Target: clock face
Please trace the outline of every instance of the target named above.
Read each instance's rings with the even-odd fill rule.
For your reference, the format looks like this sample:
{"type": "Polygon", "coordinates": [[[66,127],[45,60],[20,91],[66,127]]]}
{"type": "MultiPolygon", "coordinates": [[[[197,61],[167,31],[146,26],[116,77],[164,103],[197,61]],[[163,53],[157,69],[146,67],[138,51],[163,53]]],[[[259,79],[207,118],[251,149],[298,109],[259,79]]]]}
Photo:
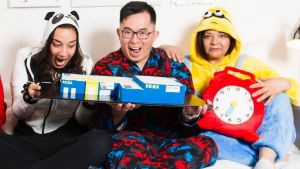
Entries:
{"type": "Polygon", "coordinates": [[[249,120],[252,116],[254,112],[254,104],[251,95],[248,90],[242,87],[233,85],[229,85],[220,89],[216,94],[213,100],[213,109],[216,115],[223,121],[230,124],[240,124],[245,122],[249,120]]]}

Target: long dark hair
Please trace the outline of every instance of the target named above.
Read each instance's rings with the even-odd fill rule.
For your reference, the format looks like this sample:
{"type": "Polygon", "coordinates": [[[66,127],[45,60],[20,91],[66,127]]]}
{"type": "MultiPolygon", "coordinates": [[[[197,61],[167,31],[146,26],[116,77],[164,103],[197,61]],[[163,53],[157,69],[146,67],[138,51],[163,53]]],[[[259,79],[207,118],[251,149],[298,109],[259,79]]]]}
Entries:
{"type": "MultiPolygon", "coordinates": [[[[202,32],[198,32],[197,37],[197,52],[200,53],[201,57],[202,55],[204,59],[208,60],[208,57],[205,51],[204,45],[203,42],[203,38],[205,31],[200,31],[202,32]]],[[[231,53],[234,48],[236,44],[236,43],[235,39],[230,36],[230,45],[227,51],[225,56],[231,53]]]]}
{"type": "Polygon", "coordinates": [[[57,27],[52,31],[47,40],[44,47],[43,47],[41,51],[36,54],[32,56],[31,62],[30,64],[33,72],[36,78],[35,79],[43,80],[47,80],[58,79],[54,76],[58,75],[58,76],[62,73],[70,73],[83,74],[85,73],[82,67],[83,55],[79,43],[79,35],[77,30],[73,25],[67,24],[62,24],[57,27]],[[77,38],[76,45],[76,49],[74,55],[64,68],[60,69],[56,69],[52,64],[51,60],[52,56],[51,55],[50,46],[53,40],[54,33],[57,28],[71,29],[75,29],[77,38]]]}

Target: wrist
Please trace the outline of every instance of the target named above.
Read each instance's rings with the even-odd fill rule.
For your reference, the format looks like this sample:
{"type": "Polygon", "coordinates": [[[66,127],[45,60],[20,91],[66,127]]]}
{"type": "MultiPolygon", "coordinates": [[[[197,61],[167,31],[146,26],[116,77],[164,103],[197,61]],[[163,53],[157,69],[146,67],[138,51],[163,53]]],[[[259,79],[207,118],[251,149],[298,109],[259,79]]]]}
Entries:
{"type": "Polygon", "coordinates": [[[112,110],[113,125],[116,126],[117,126],[122,123],[125,117],[125,114],[124,114],[120,111],[113,109],[112,110]]]}
{"type": "Polygon", "coordinates": [[[83,103],[83,107],[89,110],[92,110],[96,107],[95,103],[87,102],[83,102],[82,105],[83,103]]]}
{"type": "Polygon", "coordinates": [[[291,83],[290,79],[287,78],[286,81],[286,90],[285,91],[289,90],[291,88],[292,84],[292,81],[291,83]]]}
{"type": "Polygon", "coordinates": [[[182,119],[182,124],[186,126],[192,127],[196,125],[198,122],[200,118],[200,116],[197,117],[189,120],[186,120],[182,119]]]}
{"type": "Polygon", "coordinates": [[[186,109],[183,109],[182,116],[181,117],[183,122],[186,123],[190,123],[191,121],[198,120],[200,116],[200,113],[188,114],[186,111],[186,109]]]}
{"type": "Polygon", "coordinates": [[[34,104],[37,103],[38,100],[35,99],[31,96],[30,95],[28,91],[29,87],[31,83],[31,82],[28,81],[28,82],[23,85],[23,90],[21,92],[23,95],[23,99],[26,103],[30,104],[34,104]]]}
{"type": "Polygon", "coordinates": [[[116,130],[121,131],[119,130],[123,130],[126,126],[127,122],[127,118],[125,118],[120,122],[118,122],[120,123],[115,126],[116,130]]]}

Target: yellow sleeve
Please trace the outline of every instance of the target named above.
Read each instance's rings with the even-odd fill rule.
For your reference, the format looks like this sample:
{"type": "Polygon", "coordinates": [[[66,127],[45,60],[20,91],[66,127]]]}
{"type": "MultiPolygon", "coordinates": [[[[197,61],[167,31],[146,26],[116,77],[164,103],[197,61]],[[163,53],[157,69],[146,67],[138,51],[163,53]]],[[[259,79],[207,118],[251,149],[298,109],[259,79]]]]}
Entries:
{"type": "Polygon", "coordinates": [[[300,106],[300,90],[299,92],[300,88],[299,83],[297,83],[294,79],[290,78],[287,79],[290,81],[291,85],[291,87],[286,91],[285,92],[290,98],[293,105],[298,106],[300,106]]]}
{"type": "MultiPolygon", "coordinates": [[[[242,65],[242,69],[253,73],[257,79],[262,78],[269,78],[280,77],[280,75],[271,67],[256,59],[251,57],[247,57],[245,60],[244,64],[242,65]]],[[[291,102],[293,105],[300,106],[300,91],[299,85],[295,80],[291,78],[287,78],[290,82],[291,83],[291,87],[287,90],[285,92],[289,97],[291,100],[291,102]]]]}

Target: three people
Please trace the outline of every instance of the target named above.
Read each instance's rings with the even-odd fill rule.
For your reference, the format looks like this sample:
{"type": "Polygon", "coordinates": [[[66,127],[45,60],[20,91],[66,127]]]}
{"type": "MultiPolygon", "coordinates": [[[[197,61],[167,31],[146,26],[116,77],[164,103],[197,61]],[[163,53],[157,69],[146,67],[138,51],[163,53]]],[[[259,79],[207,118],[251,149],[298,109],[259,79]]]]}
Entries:
{"type": "Polygon", "coordinates": [[[12,96],[13,100],[12,105],[12,111],[18,118],[18,123],[14,131],[14,135],[0,134],[0,168],[10,168],[51,169],[55,168],[66,169],[80,169],[87,168],[91,165],[99,167],[104,160],[111,147],[111,137],[108,133],[95,129],[91,130],[86,126],[86,121],[91,115],[86,113],[79,101],[45,99],[34,99],[35,93],[42,89],[39,83],[46,82],[54,83],[58,81],[61,73],[89,74],[92,68],[93,63],[90,57],[82,52],[79,43],[79,28],[78,23],[79,17],[76,11],[66,13],[62,12],[49,12],[46,16],[47,24],[41,46],[37,47],[29,47],[20,49],[17,56],[11,81],[12,96]]]}
{"type": "MultiPolygon", "coordinates": [[[[108,156],[107,167],[114,168],[202,168],[214,164],[218,151],[217,147],[211,138],[197,134],[193,135],[186,134],[195,124],[199,118],[201,113],[205,112],[207,108],[206,106],[194,108],[189,107],[183,108],[176,107],[148,106],[143,106],[129,103],[127,104],[107,104],[103,103],[96,105],[96,112],[99,121],[98,124],[101,129],[105,129],[114,133],[113,138],[113,147],[108,156]]],[[[174,77],[188,88],[186,93],[193,93],[194,91],[192,79],[189,71],[185,65],[167,58],[166,54],[163,50],[152,47],[153,43],[158,36],[159,32],[155,29],[156,15],[155,10],[145,2],[131,1],[121,8],[120,15],[120,27],[116,30],[122,47],[118,50],[110,53],[95,64],[92,74],[97,75],[132,77],[136,75],[174,77]]]]}
{"type": "Polygon", "coordinates": [[[258,131],[261,139],[251,144],[210,131],[203,132],[204,135],[211,137],[215,140],[219,148],[219,154],[218,159],[226,159],[242,163],[251,166],[255,166],[255,169],[269,168],[268,169],[274,168],[274,162],[282,159],[287,153],[294,141],[296,135],[293,120],[293,114],[290,101],[294,104],[299,104],[299,85],[292,79],[281,78],[272,68],[253,58],[245,56],[241,53],[242,43],[234,27],[230,14],[224,8],[216,7],[208,10],[203,16],[198,26],[194,32],[192,37],[190,53],[185,62],[189,67],[192,74],[195,90],[197,94],[201,96],[201,92],[208,86],[209,82],[213,77],[215,72],[223,69],[227,66],[233,66],[253,73],[260,82],[250,87],[259,89],[252,95],[255,96],[261,95],[257,101],[265,101],[265,115],[262,123],[258,131]]]}
{"type": "MultiPolygon", "coordinates": [[[[270,67],[250,57],[241,57],[241,43],[239,37],[234,29],[230,16],[227,11],[221,8],[212,8],[203,17],[193,36],[190,56],[186,63],[190,65],[193,81],[186,65],[167,59],[165,51],[151,47],[158,34],[155,28],[156,15],[154,9],[145,2],[130,2],[121,9],[120,16],[120,27],[117,31],[120,40],[121,48],[98,61],[92,72],[99,75],[132,77],[134,75],[145,75],[174,77],[187,86],[187,93],[197,92],[201,97],[201,92],[206,88],[215,71],[221,70],[226,66],[234,66],[254,73],[262,82],[251,87],[262,87],[255,95],[263,94],[259,101],[266,100],[266,114],[263,122],[259,130],[260,140],[250,145],[233,138],[209,131],[202,133],[207,136],[198,135],[187,135],[188,131],[195,127],[201,113],[205,112],[207,107],[201,107],[197,109],[185,108],[147,107],[133,104],[97,104],[96,109],[99,127],[114,133],[113,140],[113,148],[108,157],[108,166],[112,168],[123,167],[159,168],[163,167],[186,168],[196,167],[201,168],[214,164],[217,157],[219,147],[219,159],[226,159],[252,166],[256,165],[256,169],[273,167],[274,160],[281,160],[295,139],[295,132],[289,98],[280,92],[285,92],[290,98],[293,104],[299,104],[297,83],[291,79],[280,78],[278,74],[270,67]],[[217,145],[210,137],[216,141],[217,145]]],[[[79,45],[78,22],[78,15],[75,11],[71,13],[49,13],[46,17],[49,22],[41,47],[35,48],[24,48],[19,51],[12,79],[13,111],[20,120],[15,130],[15,136],[0,134],[0,162],[0,168],[86,168],[90,165],[99,166],[110,149],[110,136],[99,130],[88,131],[86,127],[82,126],[90,116],[83,111],[84,107],[78,101],[69,101],[45,99],[36,100],[32,97],[36,91],[40,90],[39,82],[53,82],[59,79],[61,72],[84,74],[89,74],[92,68],[92,62],[89,56],[82,53],[79,45]]],[[[0,102],[5,109],[5,103],[0,102]]]]}

